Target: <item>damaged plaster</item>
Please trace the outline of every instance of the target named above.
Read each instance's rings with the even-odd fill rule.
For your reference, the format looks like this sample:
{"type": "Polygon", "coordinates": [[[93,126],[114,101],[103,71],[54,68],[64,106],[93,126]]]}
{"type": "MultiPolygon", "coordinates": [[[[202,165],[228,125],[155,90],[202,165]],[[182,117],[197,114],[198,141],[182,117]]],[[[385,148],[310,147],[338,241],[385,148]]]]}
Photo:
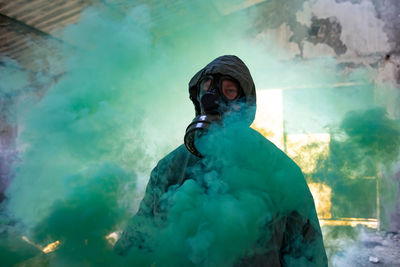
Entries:
{"type": "Polygon", "coordinates": [[[380,0],[371,0],[376,10],[377,14],[377,18],[382,20],[385,24],[384,25],[383,30],[388,38],[388,42],[390,46],[390,52],[400,53],[400,26],[399,28],[400,22],[400,1],[396,0],[388,0],[384,1],[380,0]]]}
{"type": "MultiPolygon", "coordinates": [[[[318,19],[317,17],[313,16],[311,20],[312,21],[307,40],[315,45],[318,44],[325,44],[330,47],[335,51],[336,55],[341,55],[347,52],[347,48],[341,40],[342,26],[338,21],[336,17],[329,17],[325,19],[318,19]]],[[[322,50],[321,56],[325,54],[322,50]]]]}
{"type": "Polygon", "coordinates": [[[312,7],[312,12],[314,16],[321,19],[324,18],[334,17],[337,19],[336,23],[340,24],[342,29],[340,39],[347,48],[348,52],[344,55],[348,57],[352,57],[377,53],[387,53],[390,49],[387,35],[384,31],[385,22],[377,18],[377,14],[374,5],[369,1],[364,1],[358,4],[353,4],[349,2],[343,2],[339,3],[334,0],[318,0],[312,7]]]}

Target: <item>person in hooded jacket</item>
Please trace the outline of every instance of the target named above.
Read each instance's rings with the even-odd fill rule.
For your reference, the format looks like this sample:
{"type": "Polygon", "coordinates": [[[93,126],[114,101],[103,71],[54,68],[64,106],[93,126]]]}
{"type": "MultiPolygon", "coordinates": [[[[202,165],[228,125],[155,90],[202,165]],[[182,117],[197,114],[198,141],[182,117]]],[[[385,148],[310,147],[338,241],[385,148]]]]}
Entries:
{"type": "MultiPolygon", "coordinates": [[[[235,260],[234,266],[327,266],[327,260],[320,227],[317,218],[313,199],[299,167],[279,149],[266,139],[249,127],[255,118],[256,96],[255,85],[248,69],[241,59],[232,55],[226,55],[217,58],[195,74],[189,83],[189,90],[190,98],[195,107],[196,117],[186,130],[184,143],[158,162],[157,166],[152,170],[150,179],[143,199],[135,217],[136,221],[124,231],[114,247],[118,254],[123,255],[133,246],[146,250],[146,237],[145,231],[141,230],[147,221],[139,218],[151,218],[154,224],[161,226],[168,216],[168,211],[162,203],[163,197],[171,187],[177,188],[190,179],[194,179],[191,168],[209,156],[198,147],[198,140],[215,124],[223,125],[222,120],[231,113],[240,113],[240,120],[250,135],[256,135],[261,145],[254,149],[262,149],[266,150],[265,158],[268,162],[272,177],[280,183],[273,191],[280,194],[276,201],[281,206],[286,206],[273,219],[265,223],[265,236],[260,236],[256,245],[262,249],[249,255],[235,260]],[[294,183],[295,190],[285,192],[285,183],[294,183]],[[299,196],[294,202],[292,197],[284,197],[291,194],[299,196]],[[289,199],[286,204],[283,199],[289,199]]],[[[217,160],[210,157],[209,160],[217,160]]]]}

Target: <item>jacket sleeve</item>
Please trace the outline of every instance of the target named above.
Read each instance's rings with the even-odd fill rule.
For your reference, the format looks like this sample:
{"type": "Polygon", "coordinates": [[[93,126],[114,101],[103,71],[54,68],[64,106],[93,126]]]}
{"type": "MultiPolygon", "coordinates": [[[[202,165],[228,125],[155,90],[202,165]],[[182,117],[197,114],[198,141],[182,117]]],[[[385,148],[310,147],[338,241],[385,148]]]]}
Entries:
{"type": "Polygon", "coordinates": [[[156,215],[159,199],[163,191],[163,184],[158,182],[159,180],[158,174],[159,172],[159,163],[152,171],[150,177],[143,200],[141,201],[139,209],[135,216],[129,221],[127,226],[121,235],[114,247],[115,252],[120,255],[125,255],[129,249],[133,246],[135,246],[140,249],[149,250],[145,243],[146,238],[151,230],[151,227],[149,227],[154,220],[154,216],[156,215]]]}
{"type": "Polygon", "coordinates": [[[135,215],[144,216],[150,216],[154,217],[156,215],[158,208],[158,204],[161,196],[165,191],[165,186],[159,178],[159,164],[152,170],[149,181],[147,185],[144,197],[141,202],[138,211],[135,215]]]}
{"type": "Polygon", "coordinates": [[[314,208],[311,211],[311,216],[306,218],[295,211],[290,214],[287,218],[281,251],[281,260],[282,266],[319,266],[328,266],[326,254],[323,242],[322,234],[320,229],[318,220],[314,208]]]}
{"type": "Polygon", "coordinates": [[[167,203],[163,202],[162,197],[171,185],[175,185],[179,182],[179,178],[184,172],[186,166],[182,164],[190,153],[187,150],[184,145],[182,145],[176,149],[159,161],[155,168],[151,172],[149,181],[147,185],[144,197],[141,202],[137,213],[129,222],[117,243],[115,244],[114,249],[118,254],[123,255],[133,246],[145,250],[151,250],[150,247],[149,242],[151,242],[152,233],[165,222],[166,215],[165,206],[167,203]]]}

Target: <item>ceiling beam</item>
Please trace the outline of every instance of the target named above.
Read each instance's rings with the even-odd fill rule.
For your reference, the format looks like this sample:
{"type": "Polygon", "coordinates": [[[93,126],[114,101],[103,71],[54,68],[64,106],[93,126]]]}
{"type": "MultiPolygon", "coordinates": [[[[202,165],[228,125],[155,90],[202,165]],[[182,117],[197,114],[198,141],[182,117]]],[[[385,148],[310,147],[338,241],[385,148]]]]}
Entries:
{"type": "Polygon", "coordinates": [[[0,23],[3,22],[9,23],[8,24],[18,28],[25,32],[33,33],[42,37],[44,37],[52,39],[58,42],[64,43],[64,41],[60,39],[55,37],[52,35],[34,27],[27,24],[14,18],[8,16],[4,14],[0,13],[0,23]]]}

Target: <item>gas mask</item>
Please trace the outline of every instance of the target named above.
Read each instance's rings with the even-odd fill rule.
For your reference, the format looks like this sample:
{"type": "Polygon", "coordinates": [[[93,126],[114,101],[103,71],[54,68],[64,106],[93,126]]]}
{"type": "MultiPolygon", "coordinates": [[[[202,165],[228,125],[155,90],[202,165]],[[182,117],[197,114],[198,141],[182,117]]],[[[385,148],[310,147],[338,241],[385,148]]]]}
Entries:
{"type": "Polygon", "coordinates": [[[200,102],[201,114],[195,117],[191,124],[187,127],[184,139],[185,146],[191,153],[199,157],[203,157],[194,144],[196,140],[207,133],[209,128],[212,123],[221,123],[223,116],[235,109],[244,98],[243,90],[241,89],[240,85],[236,80],[229,76],[217,75],[209,75],[201,79],[197,87],[197,100],[200,102]]]}

